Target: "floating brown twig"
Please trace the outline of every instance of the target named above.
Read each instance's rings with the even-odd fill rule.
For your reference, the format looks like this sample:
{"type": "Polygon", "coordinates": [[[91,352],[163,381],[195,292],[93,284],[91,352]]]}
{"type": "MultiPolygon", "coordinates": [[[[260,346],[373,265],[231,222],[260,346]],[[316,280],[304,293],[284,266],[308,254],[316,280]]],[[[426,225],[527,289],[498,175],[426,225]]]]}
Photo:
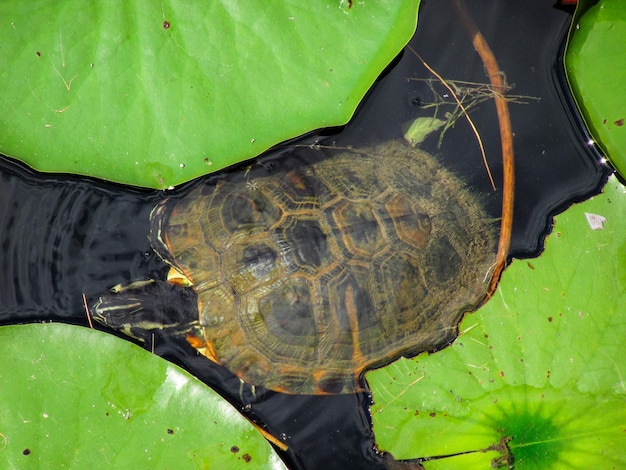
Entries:
{"type": "MultiPolygon", "coordinates": [[[[513,136],[508,105],[503,91],[500,93],[495,93],[494,96],[500,131],[503,168],[503,190],[501,227],[496,262],[488,294],[490,298],[494,293],[501,274],[506,265],[509,252],[512,228],[514,201],[514,185],[515,187],[513,136]]],[[[505,90],[505,84],[501,70],[492,51],[484,37],[477,27],[467,9],[463,0],[452,0],[461,20],[471,39],[475,49],[480,56],[491,84],[495,90],[505,90]]]]}
{"type": "Polygon", "coordinates": [[[90,310],[89,310],[87,301],[85,293],[82,293],[82,297],[85,310],[88,322],[91,329],[95,329],[94,328],[91,317],[90,310]]]}

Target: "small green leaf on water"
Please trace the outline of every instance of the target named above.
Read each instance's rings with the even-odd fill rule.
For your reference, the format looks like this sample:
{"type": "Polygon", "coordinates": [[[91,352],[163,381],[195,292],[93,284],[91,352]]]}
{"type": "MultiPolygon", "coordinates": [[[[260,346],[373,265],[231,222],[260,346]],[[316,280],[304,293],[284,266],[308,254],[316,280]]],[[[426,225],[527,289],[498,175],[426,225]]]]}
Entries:
{"type": "Polygon", "coordinates": [[[369,372],[367,376],[375,404],[372,410],[375,434],[380,448],[389,451],[398,459],[439,456],[443,458],[423,463],[426,469],[486,468],[497,463],[504,465],[514,462],[516,469],[553,469],[626,468],[626,256],[626,189],[613,176],[605,186],[604,193],[571,208],[556,217],[554,229],[547,239],[545,251],[538,259],[514,261],[504,274],[495,296],[481,310],[466,316],[460,327],[461,334],[453,345],[437,353],[399,360],[385,368],[369,372]],[[604,220],[602,228],[590,226],[587,214],[597,215],[604,220]],[[493,455],[495,449],[498,455],[485,464],[485,450],[493,455]],[[466,459],[483,459],[482,464],[473,467],[466,459]]]}
{"type": "Polygon", "coordinates": [[[433,132],[437,130],[446,124],[446,121],[433,117],[419,117],[410,124],[404,134],[405,139],[410,145],[416,146],[420,144],[433,132]]]}

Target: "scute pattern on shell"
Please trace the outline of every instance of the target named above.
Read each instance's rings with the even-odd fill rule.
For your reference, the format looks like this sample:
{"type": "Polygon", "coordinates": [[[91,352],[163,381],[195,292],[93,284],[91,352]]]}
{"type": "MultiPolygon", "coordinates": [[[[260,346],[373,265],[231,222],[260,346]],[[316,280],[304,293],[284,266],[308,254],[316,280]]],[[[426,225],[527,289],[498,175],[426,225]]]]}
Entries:
{"type": "Polygon", "coordinates": [[[487,293],[490,269],[495,260],[496,243],[495,232],[475,195],[431,156],[399,142],[390,142],[378,147],[361,150],[344,150],[328,159],[284,173],[256,178],[249,184],[221,180],[210,186],[198,186],[182,199],[164,202],[152,212],[152,242],[157,252],[192,281],[199,298],[199,322],[215,359],[247,382],[283,392],[304,394],[349,393],[359,389],[359,376],[364,370],[382,365],[397,357],[440,348],[452,340],[462,315],[479,305],[487,293]]]}

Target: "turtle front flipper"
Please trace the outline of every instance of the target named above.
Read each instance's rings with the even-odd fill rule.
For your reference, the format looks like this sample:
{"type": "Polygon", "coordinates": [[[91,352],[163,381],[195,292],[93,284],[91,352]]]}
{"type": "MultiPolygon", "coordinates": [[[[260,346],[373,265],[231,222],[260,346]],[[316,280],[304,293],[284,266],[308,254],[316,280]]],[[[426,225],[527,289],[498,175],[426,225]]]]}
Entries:
{"type": "Polygon", "coordinates": [[[118,286],[101,296],[91,310],[92,318],[103,325],[147,344],[151,343],[154,334],[167,335],[187,335],[200,336],[202,331],[198,328],[197,295],[192,288],[179,286],[165,281],[150,280],[137,282],[124,287],[118,286]]]}

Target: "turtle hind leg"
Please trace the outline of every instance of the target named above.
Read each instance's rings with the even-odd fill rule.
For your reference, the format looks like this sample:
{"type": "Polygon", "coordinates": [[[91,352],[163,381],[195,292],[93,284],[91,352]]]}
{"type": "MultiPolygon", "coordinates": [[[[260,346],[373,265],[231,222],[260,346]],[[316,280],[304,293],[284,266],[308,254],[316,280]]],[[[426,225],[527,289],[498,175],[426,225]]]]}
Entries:
{"type": "Polygon", "coordinates": [[[150,344],[154,335],[185,335],[194,330],[197,323],[197,295],[192,289],[174,285],[168,282],[151,280],[136,282],[124,287],[117,286],[110,291],[102,295],[92,308],[92,317],[100,324],[145,343],[150,344]]]}
{"type": "Polygon", "coordinates": [[[185,337],[186,341],[195,349],[200,353],[216,364],[221,364],[212,343],[210,341],[206,341],[203,329],[199,325],[197,321],[191,327],[187,333],[186,331],[185,337]]]}

